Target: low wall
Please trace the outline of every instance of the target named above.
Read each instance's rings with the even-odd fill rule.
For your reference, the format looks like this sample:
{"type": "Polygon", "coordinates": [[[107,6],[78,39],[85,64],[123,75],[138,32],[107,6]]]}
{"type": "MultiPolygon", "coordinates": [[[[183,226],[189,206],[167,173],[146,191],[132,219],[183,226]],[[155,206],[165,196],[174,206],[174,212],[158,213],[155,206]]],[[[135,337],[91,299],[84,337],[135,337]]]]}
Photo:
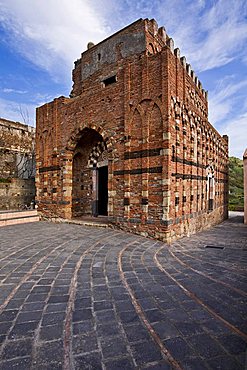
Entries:
{"type": "Polygon", "coordinates": [[[14,178],[6,180],[4,179],[0,180],[0,210],[15,210],[20,209],[20,205],[28,205],[34,200],[35,196],[35,179],[21,179],[14,178]]]}

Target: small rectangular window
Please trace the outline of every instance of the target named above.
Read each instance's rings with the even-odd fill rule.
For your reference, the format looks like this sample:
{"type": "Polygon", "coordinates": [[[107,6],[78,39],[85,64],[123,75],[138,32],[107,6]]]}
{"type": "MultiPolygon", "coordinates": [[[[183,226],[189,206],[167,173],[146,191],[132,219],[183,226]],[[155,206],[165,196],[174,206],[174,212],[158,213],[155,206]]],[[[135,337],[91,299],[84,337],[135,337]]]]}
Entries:
{"type": "Polygon", "coordinates": [[[112,76],[104,80],[103,81],[104,87],[105,87],[116,82],[117,81],[116,76],[115,74],[114,76],[112,76]]]}
{"type": "Polygon", "coordinates": [[[208,209],[211,210],[213,210],[213,201],[214,203],[213,199],[209,199],[208,205],[208,209]]]}

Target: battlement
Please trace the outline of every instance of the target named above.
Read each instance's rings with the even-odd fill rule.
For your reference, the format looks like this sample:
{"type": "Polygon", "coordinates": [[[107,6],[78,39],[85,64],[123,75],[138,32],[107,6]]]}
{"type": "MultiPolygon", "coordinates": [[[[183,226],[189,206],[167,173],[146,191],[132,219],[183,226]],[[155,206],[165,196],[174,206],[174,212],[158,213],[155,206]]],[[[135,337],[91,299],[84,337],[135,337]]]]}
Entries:
{"type": "MultiPolygon", "coordinates": [[[[185,56],[180,56],[180,49],[174,47],[174,41],[167,33],[164,27],[159,27],[157,23],[154,19],[139,19],[130,25],[112,35],[106,39],[95,45],[91,42],[88,43],[87,50],[81,54],[81,58],[75,61],[75,67],[73,71],[73,77],[74,85],[86,79],[98,71],[104,68],[104,66],[116,63],[120,60],[129,58],[135,55],[145,53],[150,56],[159,53],[165,48],[169,48],[174,57],[178,59],[185,70],[205,99],[207,99],[207,91],[204,90],[201,83],[195,73],[187,62],[185,56]]],[[[78,94],[73,90],[71,96],[75,96],[78,94]]]]}
{"type": "Polygon", "coordinates": [[[173,38],[170,37],[167,33],[165,27],[158,27],[157,22],[153,19],[151,20],[145,19],[146,25],[146,30],[151,34],[153,38],[156,42],[156,47],[149,43],[147,50],[151,55],[150,49],[153,49],[154,53],[156,52],[160,52],[162,47],[168,47],[173,55],[178,59],[185,70],[196,86],[201,92],[205,99],[209,96],[207,91],[203,89],[201,81],[198,78],[195,73],[192,69],[190,64],[187,63],[185,56],[180,56],[180,49],[175,47],[173,38]],[[159,44],[161,47],[160,49],[159,44]]]}

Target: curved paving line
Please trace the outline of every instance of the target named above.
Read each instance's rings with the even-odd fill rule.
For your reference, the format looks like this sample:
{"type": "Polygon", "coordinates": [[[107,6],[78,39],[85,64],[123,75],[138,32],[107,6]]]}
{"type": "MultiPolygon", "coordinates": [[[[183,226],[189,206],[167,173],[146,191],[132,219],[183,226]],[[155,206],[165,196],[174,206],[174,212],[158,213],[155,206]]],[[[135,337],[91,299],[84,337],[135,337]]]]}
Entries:
{"type": "MultiPolygon", "coordinates": [[[[34,338],[34,343],[36,343],[38,338],[41,324],[42,319],[41,317],[37,330],[36,328],[35,340],[34,338]]],[[[60,247],[65,244],[71,241],[72,240],[70,240],[61,244],[50,252],[47,256],[44,256],[43,260],[40,262],[39,260],[39,264],[52,253],[60,247]]],[[[58,274],[62,270],[64,266],[68,261],[71,256],[74,252],[74,250],[66,259],[62,264],[58,272],[58,274]]],[[[8,331],[8,334],[9,334],[15,325],[18,315],[17,315],[8,331]]],[[[54,286],[56,279],[54,279],[53,283],[52,283],[50,292],[47,297],[46,302],[47,303],[51,293],[52,287],[54,286]]],[[[1,353],[3,352],[5,345],[5,343],[4,342],[1,348],[1,353]]],[[[21,310],[21,309],[24,305],[26,301],[26,298],[20,308],[20,312],[21,310]]],[[[33,350],[33,351],[35,355],[35,348],[36,350],[35,346],[33,350]]],[[[36,283],[33,287],[37,286],[37,281],[36,283]]],[[[76,240],[76,238],[71,239],[74,240],[76,240]]],[[[76,250],[80,248],[80,246],[76,249],[76,250]]],[[[30,270],[28,274],[30,275],[30,270]]],[[[37,266],[35,266],[35,270],[37,266]]],[[[45,309],[44,307],[43,312],[45,309]]],[[[6,336],[8,337],[8,335],[6,336]]]]}
{"type": "MultiPolygon", "coordinates": [[[[9,272],[6,276],[1,282],[1,284],[4,284],[5,282],[11,275],[13,273],[18,269],[24,264],[32,258],[33,258],[38,255],[41,251],[42,250],[38,250],[35,254],[31,255],[30,257],[23,261],[23,263],[22,263],[13,270],[9,272]]],[[[58,236],[56,235],[57,236],[53,237],[42,240],[42,242],[47,241],[45,240],[52,242],[50,241],[58,236]]],[[[22,249],[22,251],[26,250],[28,248],[32,245],[38,243],[33,243],[28,246],[22,249]]],[[[5,267],[11,264],[11,261],[10,261],[3,267],[5,267]]],[[[45,249],[49,248],[51,244],[49,244],[49,246],[45,248],[45,249]]],[[[17,253],[19,253],[20,250],[19,249],[17,253]]],[[[21,256],[24,254],[22,253],[20,256],[21,256]]],[[[1,307],[0,310],[1,312],[1,307]]],[[[16,254],[15,252],[14,254],[16,254]]],[[[25,255],[25,252],[24,253],[25,255]]]]}
{"type": "MultiPolygon", "coordinates": [[[[73,254],[80,249],[81,246],[79,245],[78,247],[73,250],[70,254],[64,261],[60,267],[57,273],[57,276],[62,271],[64,267],[68,262],[73,254]]],[[[51,295],[52,289],[54,287],[56,280],[56,278],[54,278],[52,285],[51,283],[51,287],[50,291],[47,296],[46,300],[46,304],[43,309],[43,312],[45,312],[49,299],[51,295]]],[[[36,328],[36,333],[34,339],[34,343],[38,343],[37,342],[39,338],[40,331],[42,319],[41,317],[37,330],[36,328]]],[[[76,240],[75,238],[70,239],[68,242],[76,240]]],[[[34,354],[33,357],[35,360],[35,347],[33,353],[34,354]]],[[[37,287],[37,284],[36,285],[37,287]]]]}
{"type": "Polygon", "coordinates": [[[64,340],[63,344],[64,352],[64,363],[63,368],[66,370],[70,370],[74,369],[73,363],[73,359],[71,358],[72,354],[71,344],[72,330],[71,326],[72,324],[72,317],[74,305],[74,303],[76,295],[76,289],[78,274],[80,268],[83,261],[85,257],[99,242],[97,242],[94,244],[85,251],[83,253],[79,259],[76,265],[73,276],[71,280],[69,291],[69,298],[67,307],[66,314],[64,329],[64,340]]]}
{"type": "MultiPolygon", "coordinates": [[[[95,258],[98,252],[105,248],[105,243],[99,250],[95,252],[94,256],[92,256],[91,262],[89,270],[90,272],[91,284],[91,292],[93,292],[93,267],[95,263],[95,258]]],[[[97,327],[95,315],[94,305],[92,302],[92,307],[94,323],[94,329],[97,334],[97,327]]],[[[105,281],[106,279],[105,266],[107,251],[106,252],[104,258],[104,262],[102,263],[104,267],[104,271],[105,281]]],[[[97,343],[98,347],[101,351],[102,354],[102,350],[100,341],[98,335],[97,336],[97,343]]]]}
{"type": "MultiPolygon", "coordinates": [[[[106,252],[106,253],[104,261],[104,270],[105,278],[108,284],[110,283],[110,280],[108,278],[107,272],[106,270],[106,266],[108,254],[111,250],[109,247],[108,249],[106,252]]],[[[133,362],[135,367],[137,367],[136,362],[133,356],[131,351],[129,343],[128,345],[127,343],[126,347],[128,355],[129,355],[133,362]]],[[[121,329],[123,334],[127,341],[127,336],[124,329],[120,318],[118,314],[117,316],[119,317],[121,329]]],[[[114,306],[115,314],[117,314],[116,306],[115,305],[115,301],[113,304],[114,306]]],[[[118,246],[118,249],[121,248],[122,240],[120,240],[120,242],[118,246]]],[[[118,260],[118,253],[116,250],[116,255],[115,257],[117,262],[118,260]]],[[[135,243],[135,241],[131,241],[133,242],[129,242],[128,245],[135,243]]]]}
{"type": "Polygon", "coordinates": [[[172,276],[169,274],[161,264],[158,259],[157,255],[159,254],[161,250],[165,248],[166,247],[162,247],[158,249],[154,255],[154,260],[158,268],[162,271],[169,277],[184,291],[186,295],[193,299],[195,302],[199,304],[205,309],[213,316],[217,319],[219,320],[232,331],[239,335],[240,336],[246,341],[247,341],[247,335],[241,331],[218,314],[208,306],[199,298],[192,292],[190,291],[186,288],[172,276]]]}
{"type": "Polygon", "coordinates": [[[135,297],[133,292],[127,282],[124,276],[124,273],[122,267],[122,259],[124,251],[130,246],[128,245],[122,249],[119,254],[118,259],[118,266],[120,274],[120,276],[124,284],[124,285],[130,296],[133,304],[138,315],[146,327],[153,339],[160,349],[161,352],[165,359],[172,365],[174,369],[178,370],[182,370],[182,369],[178,362],[174,359],[170,353],[166,348],[160,338],[154,330],[149,322],[146,317],[141,307],[135,297]]]}
{"type": "MultiPolygon", "coordinates": [[[[15,246],[9,250],[15,249],[15,252],[8,254],[0,259],[0,262],[4,261],[6,259],[15,255],[21,251],[23,252],[20,256],[24,253],[24,251],[30,247],[31,246],[35,244],[37,244],[36,241],[32,243],[27,245],[26,247],[22,248],[21,244],[20,247],[21,248],[16,251],[16,246],[15,246]]],[[[56,236],[58,235],[47,238],[42,239],[44,240],[39,240],[39,242],[43,242],[53,238],[58,237],[56,236]]],[[[22,238],[22,242],[26,239],[25,237],[23,240],[22,238]]],[[[8,262],[11,263],[11,262],[12,261],[8,262]]]]}
{"type": "MultiPolygon", "coordinates": [[[[103,245],[103,247],[95,253],[95,254],[92,258],[91,266],[90,267],[91,280],[93,283],[93,279],[92,268],[94,264],[94,260],[98,252],[102,249],[106,247],[107,248],[105,252],[104,260],[103,264],[103,268],[105,280],[108,284],[107,284],[108,286],[110,281],[109,281],[106,270],[106,265],[108,253],[111,251],[111,247],[107,246],[108,245],[103,245]]],[[[136,367],[136,363],[135,360],[132,355],[129,345],[126,345],[127,352],[136,367]]],[[[122,333],[125,337],[127,340],[127,338],[120,319],[120,322],[119,322],[122,332],[122,333]]],[[[97,337],[98,346],[102,353],[102,347],[99,338],[97,337]]],[[[116,309],[115,304],[113,299],[113,305],[115,313],[116,315],[116,309]]],[[[122,242],[122,240],[120,240],[119,245],[115,246],[119,248],[122,242]]],[[[117,260],[117,255],[118,253],[116,250],[116,258],[117,260]]],[[[94,316],[95,318],[95,312],[93,308],[94,316]]],[[[95,322],[95,331],[97,326],[95,322]]],[[[130,242],[130,244],[132,243],[134,242],[130,242]]]]}
{"type": "Polygon", "coordinates": [[[212,261],[206,259],[206,260],[201,259],[192,255],[187,252],[182,251],[186,248],[180,246],[181,245],[176,245],[175,243],[172,245],[177,246],[179,246],[179,248],[182,248],[182,250],[179,250],[179,252],[191,258],[199,261],[205,264],[209,264],[215,266],[217,266],[224,269],[232,272],[236,274],[240,275],[244,277],[246,277],[245,273],[244,275],[245,269],[240,268],[241,272],[240,274],[239,269],[237,270],[232,268],[226,267],[223,265],[219,264],[215,264],[211,262],[212,261]]]}
{"type": "MultiPolygon", "coordinates": [[[[149,259],[152,252],[152,254],[156,251],[149,251],[150,248],[154,248],[156,246],[154,245],[149,246],[151,247],[146,248],[143,252],[141,256],[141,259],[145,268],[150,276],[151,276],[155,283],[159,283],[158,284],[162,286],[162,285],[159,281],[157,282],[155,276],[152,275],[152,274],[146,266],[148,265],[149,267],[150,263],[149,259]],[[146,257],[148,257],[148,260],[146,260],[146,257]],[[150,254],[150,255],[148,254],[149,252],[150,254]]],[[[161,306],[160,308],[158,301],[157,303],[155,296],[154,299],[155,303],[156,301],[156,306],[162,311],[160,312],[164,312],[164,310],[161,306]]],[[[185,337],[184,339],[187,343],[188,346],[192,348],[193,351],[197,352],[197,350],[195,348],[191,347],[189,340],[188,341],[185,337]]],[[[154,262],[152,257],[152,262],[153,262],[155,267],[157,268],[157,266],[154,262]]],[[[137,277],[140,282],[140,284],[142,284],[140,279],[141,278],[137,277]]],[[[199,352],[199,357],[201,356],[199,352]]],[[[178,327],[177,327],[178,329],[180,328],[178,327]]],[[[131,255],[133,254],[132,252],[131,255]]],[[[145,287],[144,288],[145,290],[145,287]]]]}
{"type": "Polygon", "coordinates": [[[182,251],[179,253],[181,253],[191,258],[199,261],[205,264],[209,264],[215,266],[217,266],[224,269],[229,271],[233,273],[241,276],[246,277],[245,271],[247,271],[243,268],[238,268],[238,270],[234,269],[235,268],[230,268],[220,264],[215,264],[211,262],[212,261],[206,259],[206,260],[201,259],[197,257],[193,256],[188,253],[182,251]]]}
{"type": "MultiPolygon", "coordinates": [[[[44,260],[48,258],[50,254],[57,250],[70,241],[67,241],[63,243],[58,245],[56,248],[51,251],[46,255],[39,259],[33,266],[23,277],[20,281],[11,292],[3,303],[0,307],[0,314],[1,314],[3,310],[14,296],[23,283],[25,283],[32,274],[44,260]]],[[[44,249],[48,249],[50,246],[50,245],[46,248],[44,249]]],[[[76,237],[72,239],[74,240],[78,237],[76,237]]],[[[40,251],[34,255],[34,256],[39,253],[40,251]]],[[[29,258],[32,258],[33,256],[32,257],[29,258]]]]}
{"type": "Polygon", "coordinates": [[[98,245],[101,245],[104,240],[112,237],[112,234],[104,238],[101,238],[100,242],[96,242],[84,252],[80,257],[76,265],[69,289],[69,299],[66,312],[64,336],[63,346],[64,350],[64,361],[63,370],[73,370],[74,368],[71,345],[72,343],[71,339],[72,335],[72,317],[74,305],[76,294],[77,283],[78,273],[82,263],[85,257],[92,249],[98,245]]]}
{"type": "MultiPolygon", "coordinates": [[[[214,278],[209,275],[198,270],[192,267],[187,263],[183,261],[178,257],[170,250],[168,248],[168,253],[182,265],[183,265],[193,271],[213,281],[229,288],[232,290],[236,291],[238,294],[242,295],[247,296],[247,293],[224,282],[220,280],[214,278]]],[[[185,255],[187,254],[183,253],[181,254],[185,254],[185,255]]]]}

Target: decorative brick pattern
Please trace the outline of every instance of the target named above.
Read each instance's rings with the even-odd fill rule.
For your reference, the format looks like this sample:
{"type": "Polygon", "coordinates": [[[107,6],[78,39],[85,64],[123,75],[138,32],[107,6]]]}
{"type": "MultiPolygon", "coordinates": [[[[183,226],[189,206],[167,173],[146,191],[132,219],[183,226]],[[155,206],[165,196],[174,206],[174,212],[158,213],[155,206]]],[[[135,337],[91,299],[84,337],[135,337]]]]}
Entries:
{"type": "Polygon", "coordinates": [[[37,200],[40,212],[47,216],[69,218],[85,215],[96,215],[99,210],[98,206],[102,199],[102,180],[100,167],[107,166],[108,170],[107,188],[108,196],[104,196],[108,209],[108,216],[116,226],[139,234],[167,241],[192,233],[221,221],[227,217],[228,161],[228,140],[226,136],[221,137],[208,121],[208,111],[207,94],[185,57],[180,57],[179,48],[174,49],[174,42],[154,20],[140,19],[97,45],[91,45],[75,63],[73,74],[73,87],[69,98],[61,97],[37,109],[37,200]]]}

